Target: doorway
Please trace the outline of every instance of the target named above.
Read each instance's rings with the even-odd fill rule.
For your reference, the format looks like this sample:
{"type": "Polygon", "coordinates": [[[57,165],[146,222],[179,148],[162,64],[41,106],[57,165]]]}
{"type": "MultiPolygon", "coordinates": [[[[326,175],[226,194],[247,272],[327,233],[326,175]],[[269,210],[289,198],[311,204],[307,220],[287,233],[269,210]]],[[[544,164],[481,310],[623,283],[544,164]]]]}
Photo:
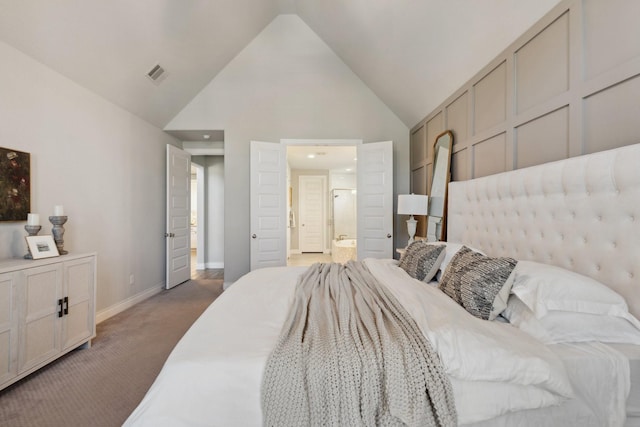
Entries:
{"type": "MultiPolygon", "coordinates": [[[[287,257],[300,250],[289,246],[289,239],[294,244],[298,239],[293,237],[297,231],[297,208],[295,200],[296,196],[292,188],[296,180],[287,175],[295,173],[287,164],[287,149],[289,145],[318,145],[320,140],[281,140],[280,144],[252,140],[250,148],[250,266],[252,271],[261,268],[287,265],[287,257]],[[287,199],[287,188],[292,196],[287,199]],[[293,203],[289,206],[287,201],[292,199],[293,203]]],[[[393,252],[393,141],[371,142],[366,144],[354,143],[350,140],[345,140],[356,146],[356,157],[359,163],[356,175],[357,189],[357,215],[356,258],[392,258],[393,252]]],[[[345,143],[326,143],[327,146],[345,145],[345,143]]]]}
{"type": "Polygon", "coordinates": [[[356,188],[357,156],[357,145],[360,141],[351,140],[323,141],[320,145],[317,140],[304,140],[287,143],[287,169],[290,194],[288,209],[289,222],[287,226],[287,265],[310,265],[316,262],[332,262],[337,239],[344,240],[341,245],[345,244],[349,241],[354,243],[351,253],[355,259],[355,244],[357,237],[355,224],[356,218],[355,212],[350,220],[353,224],[348,233],[341,227],[336,228],[335,225],[344,223],[343,210],[335,210],[333,197],[338,189],[348,189],[349,194],[355,194],[356,188]]]}
{"type": "Polygon", "coordinates": [[[204,167],[195,163],[191,163],[191,172],[190,189],[191,195],[190,218],[190,245],[191,267],[191,278],[193,279],[196,275],[197,270],[204,270],[204,251],[202,245],[198,246],[198,236],[202,234],[199,227],[204,221],[204,167]]]}
{"type": "Polygon", "coordinates": [[[222,275],[224,252],[224,157],[217,155],[192,156],[190,218],[190,233],[191,279],[208,279],[212,274],[216,277],[222,275]]]}

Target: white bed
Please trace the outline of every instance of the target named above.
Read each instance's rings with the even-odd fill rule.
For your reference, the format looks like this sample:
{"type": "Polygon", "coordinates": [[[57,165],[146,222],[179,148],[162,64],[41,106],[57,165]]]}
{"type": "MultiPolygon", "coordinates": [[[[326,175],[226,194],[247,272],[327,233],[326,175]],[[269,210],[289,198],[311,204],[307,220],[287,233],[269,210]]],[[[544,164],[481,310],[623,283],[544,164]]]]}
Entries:
{"type": "MultiPolygon", "coordinates": [[[[452,382],[460,424],[486,426],[534,425],[591,426],[637,425],[640,402],[640,346],[593,342],[544,344],[509,323],[475,319],[440,290],[408,276],[393,260],[365,260],[365,264],[405,307],[437,350],[452,382]],[[424,304],[434,304],[424,311],[424,304]]],[[[448,234],[450,242],[462,242],[491,256],[507,256],[559,266],[598,280],[625,297],[632,315],[640,314],[640,296],[638,291],[640,272],[640,188],[640,144],[466,182],[450,183],[448,234]]],[[[259,269],[240,279],[207,309],[173,351],[157,379],[125,426],[246,426],[262,424],[260,389],[265,363],[274,346],[293,300],[295,284],[304,267],[259,269]]]]}

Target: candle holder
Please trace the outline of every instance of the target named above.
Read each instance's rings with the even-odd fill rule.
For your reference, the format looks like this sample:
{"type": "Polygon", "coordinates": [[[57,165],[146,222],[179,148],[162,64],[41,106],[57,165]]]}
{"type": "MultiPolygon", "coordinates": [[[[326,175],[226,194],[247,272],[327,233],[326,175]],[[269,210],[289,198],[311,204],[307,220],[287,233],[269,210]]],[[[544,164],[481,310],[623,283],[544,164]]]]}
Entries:
{"type": "MultiPolygon", "coordinates": [[[[25,229],[27,232],[29,237],[30,236],[34,236],[38,234],[42,227],[39,225],[25,225],[25,229]]],[[[33,257],[29,248],[27,244],[28,253],[24,255],[24,259],[33,259],[33,257]]]]}
{"type": "Polygon", "coordinates": [[[67,222],[68,216],[50,216],[49,220],[53,225],[52,232],[55,243],[57,248],[60,255],[68,254],[68,251],[63,250],[63,237],[65,230],[63,226],[67,222]]]}

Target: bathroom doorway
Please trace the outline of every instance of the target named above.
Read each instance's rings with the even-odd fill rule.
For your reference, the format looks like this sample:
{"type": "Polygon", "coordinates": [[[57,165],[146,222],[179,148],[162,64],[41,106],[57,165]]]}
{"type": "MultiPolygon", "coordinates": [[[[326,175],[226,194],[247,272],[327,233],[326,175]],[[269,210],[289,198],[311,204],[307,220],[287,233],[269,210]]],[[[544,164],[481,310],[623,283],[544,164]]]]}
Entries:
{"type": "Polygon", "coordinates": [[[287,265],[310,265],[316,262],[342,262],[356,258],[357,222],[356,198],[357,166],[357,145],[360,141],[346,140],[332,144],[326,143],[287,144],[287,180],[289,188],[287,236],[287,265]],[[310,228],[309,219],[319,223],[310,228]],[[316,192],[312,195],[308,194],[304,190],[316,192]],[[334,255],[339,255],[339,260],[334,260],[334,255]],[[348,243],[352,243],[352,247],[346,248],[348,243]],[[309,240],[310,232],[313,238],[309,240]]]}

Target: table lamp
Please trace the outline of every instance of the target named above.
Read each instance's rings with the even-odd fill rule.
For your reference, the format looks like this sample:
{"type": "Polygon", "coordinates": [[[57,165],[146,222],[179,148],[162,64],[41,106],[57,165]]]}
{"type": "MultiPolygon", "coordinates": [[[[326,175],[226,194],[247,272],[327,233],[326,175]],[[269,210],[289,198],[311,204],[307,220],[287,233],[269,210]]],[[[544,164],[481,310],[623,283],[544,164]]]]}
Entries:
{"type": "Polygon", "coordinates": [[[410,215],[410,217],[407,221],[407,228],[409,236],[408,245],[413,243],[416,230],[416,226],[417,222],[413,215],[428,215],[428,196],[424,195],[408,194],[410,195],[398,195],[398,203],[397,207],[398,211],[397,213],[401,215],[410,215]]]}

